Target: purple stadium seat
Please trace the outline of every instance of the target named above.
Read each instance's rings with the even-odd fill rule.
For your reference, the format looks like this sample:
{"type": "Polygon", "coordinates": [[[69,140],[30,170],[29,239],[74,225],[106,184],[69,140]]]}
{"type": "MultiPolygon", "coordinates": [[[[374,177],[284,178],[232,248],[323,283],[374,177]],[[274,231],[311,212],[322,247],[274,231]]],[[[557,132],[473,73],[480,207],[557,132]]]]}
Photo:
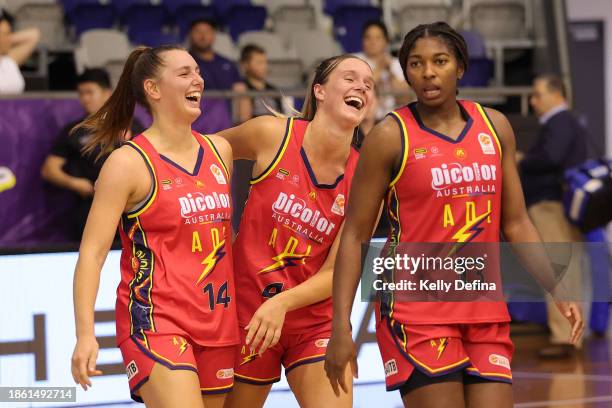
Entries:
{"type": "Polygon", "coordinates": [[[465,40],[468,49],[469,59],[469,67],[467,71],[460,82],[460,86],[469,87],[485,87],[489,85],[489,81],[493,77],[494,66],[493,61],[487,58],[485,43],[481,35],[476,31],[462,31],[461,33],[465,40]]]}
{"type": "Polygon", "coordinates": [[[116,13],[114,8],[108,1],[92,0],[64,0],[62,3],[64,7],[64,13],[75,30],[76,35],[79,36],[83,32],[91,29],[104,28],[111,28],[114,24],[116,20],[116,13]]]}
{"type": "Polygon", "coordinates": [[[142,40],[146,38],[145,35],[161,35],[163,26],[169,22],[170,18],[169,14],[166,8],[160,5],[154,5],[148,0],[122,0],[116,3],[122,20],[127,27],[128,37],[132,43],[142,43],[142,40]]]}
{"type": "Polygon", "coordinates": [[[489,81],[493,76],[493,61],[485,57],[486,58],[469,58],[469,66],[463,77],[460,81],[460,86],[467,87],[485,87],[489,85],[489,81]]]}
{"type": "Polygon", "coordinates": [[[160,32],[156,30],[148,32],[146,31],[138,31],[134,33],[134,37],[130,40],[133,44],[144,45],[152,47],[155,47],[163,45],[175,45],[181,43],[178,36],[174,34],[160,32]]]}
{"type": "Polygon", "coordinates": [[[216,10],[220,18],[225,19],[230,15],[230,11],[233,7],[238,6],[250,6],[252,5],[250,0],[213,0],[212,3],[216,10]]]}
{"type": "Polygon", "coordinates": [[[165,0],[164,6],[174,18],[179,29],[179,35],[181,39],[185,38],[192,22],[195,20],[203,18],[210,19],[217,22],[219,18],[216,8],[210,4],[206,5],[202,0],[165,0]]]}
{"type": "Polygon", "coordinates": [[[344,7],[353,7],[355,6],[370,7],[373,5],[372,0],[324,0],[323,11],[329,15],[333,15],[337,9],[344,7]]]}
{"type": "Polygon", "coordinates": [[[379,8],[368,6],[343,6],[335,9],[333,16],[336,37],[343,47],[345,52],[350,53],[359,52],[362,48],[362,39],[361,41],[363,27],[366,22],[370,20],[380,20],[382,13],[379,8]]]}
{"type": "Polygon", "coordinates": [[[238,37],[244,32],[251,31],[258,31],[263,29],[267,15],[267,11],[265,7],[259,6],[254,6],[236,5],[231,8],[225,18],[226,23],[233,41],[237,41],[238,37]]]}

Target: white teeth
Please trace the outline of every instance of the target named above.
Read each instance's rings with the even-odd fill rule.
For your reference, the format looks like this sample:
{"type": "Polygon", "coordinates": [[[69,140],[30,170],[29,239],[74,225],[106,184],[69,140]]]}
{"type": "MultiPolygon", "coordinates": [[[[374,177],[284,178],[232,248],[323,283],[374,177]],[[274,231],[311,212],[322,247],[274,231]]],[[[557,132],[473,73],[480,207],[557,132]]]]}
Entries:
{"type": "Polygon", "coordinates": [[[353,101],[357,102],[357,108],[360,109],[362,108],[364,104],[363,100],[357,97],[352,96],[345,98],[345,100],[346,103],[353,102],[353,101]]]}
{"type": "Polygon", "coordinates": [[[194,91],[196,92],[192,92],[186,95],[187,98],[195,98],[199,101],[201,97],[201,92],[194,91]]]}

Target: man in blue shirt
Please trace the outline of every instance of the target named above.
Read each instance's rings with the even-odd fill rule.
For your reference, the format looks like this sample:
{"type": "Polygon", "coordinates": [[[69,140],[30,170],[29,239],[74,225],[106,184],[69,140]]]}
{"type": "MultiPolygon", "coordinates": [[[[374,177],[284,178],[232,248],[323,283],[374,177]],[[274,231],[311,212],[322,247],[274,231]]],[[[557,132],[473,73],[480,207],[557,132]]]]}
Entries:
{"type": "Polygon", "coordinates": [[[211,20],[203,19],[198,19],[193,22],[189,32],[190,52],[200,67],[201,74],[205,82],[205,88],[211,90],[235,90],[236,85],[241,84],[243,85],[236,64],[230,60],[214,52],[213,47],[215,41],[217,28],[215,23],[211,20]]]}
{"type": "MultiPolygon", "coordinates": [[[[558,75],[547,74],[536,77],[533,84],[533,91],[530,101],[542,127],[538,138],[519,164],[525,197],[530,217],[544,242],[572,242],[581,241],[581,236],[577,229],[571,225],[565,216],[562,205],[563,179],[564,171],[585,161],[587,157],[587,133],[568,108],[565,89],[562,79],[558,75]]],[[[546,358],[559,358],[568,357],[574,354],[574,346],[569,343],[571,328],[549,298],[547,302],[548,322],[551,333],[551,346],[540,349],[540,356],[546,358]]],[[[581,281],[580,265],[581,251],[573,248],[572,258],[562,283],[574,293],[580,293],[581,281]]]]}

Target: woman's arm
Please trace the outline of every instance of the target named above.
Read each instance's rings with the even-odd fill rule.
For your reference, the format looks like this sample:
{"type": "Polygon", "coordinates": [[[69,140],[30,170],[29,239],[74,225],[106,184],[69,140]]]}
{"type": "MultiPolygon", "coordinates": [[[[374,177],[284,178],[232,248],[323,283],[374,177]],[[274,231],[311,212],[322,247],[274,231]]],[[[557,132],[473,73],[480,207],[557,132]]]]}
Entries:
{"type": "Polygon", "coordinates": [[[237,126],[216,133],[228,141],[233,151],[234,159],[245,159],[255,161],[254,173],[258,174],[264,171],[267,166],[271,163],[282,141],[287,125],[287,119],[270,116],[261,116],[247,121],[237,126]]]}
{"type": "Polygon", "coordinates": [[[16,62],[20,66],[31,56],[40,39],[40,30],[37,28],[28,28],[11,34],[11,48],[8,53],[8,56],[16,62]]]}
{"type": "MultiPolygon", "coordinates": [[[[498,133],[503,154],[502,161],[503,184],[502,195],[502,217],[501,222],[502,232],[506,240],[512,243],[531,243],[536,245],[515,245],[514,248],[522,264],[549,293],[558,298],[558,292],[557,281],[544,247],[540,245],[542,241],[527,212],[520,180],[515,161],[516,145],[514,132],[506,117],[501,113],[495,110],[486,108],[486,112],[498,133]]],[[[581,336],[584,328],[580,307],[574,302],[563,302],[556,299],[556,305],[572,326],[571,342],[575,343],[581,336]]]]}
{"type": "Polygon", "coordinates": [[[257,310],[246,327],[247,332],[246,339],[246,344],[251,346],[255,350],[261,341],[260,356],[267,349],[272,347],[279,341],[286,313],[328,299],[331,295],[334,264],[343,227],[342,225],[335,239],[321,268],[311,277],[293,288],[283,291],[264,302],[257,310]]]}
{"type": "Polygon", "coordinates": [[[94,331],[94,307],[99,285],[101,270],[113,240],[121,215],[126,208],[130,208],[146,197],[151,186],[146,183],[137,184],[136,180],[148,179],[148,172],[143,161],[133,149],[126,146],[112,153],[103,166],[95,188],[96,190],[82,239],[74,277],[74,310],[77,342],[72,358],[72,372],[74,380],[86,390],[91,385],[90,376],[102,374],[95,369],[98,349],[94,331]],[[125,177],[130,173],[135,177],[125,177]]]}
{"type": "Polygon", "coordinates": [[[400,128],[393,118],[387,117],[370,132],[365,140],[354,178],[348,204],[347,214],[336,260],[333,278],[333,331],[327,350],[325,366],[326,372],[335,393],[339,395],[339,385],[346,393],[348,389],[344,379],[345,366],[350,362],[355,376],[357,371],[355,347],[351,336],[350,313],[361,274],[361,245],[369,243],[385,193],[394,173],[394,169],[398,168],[401,160],[401,147],[400,128]]]}

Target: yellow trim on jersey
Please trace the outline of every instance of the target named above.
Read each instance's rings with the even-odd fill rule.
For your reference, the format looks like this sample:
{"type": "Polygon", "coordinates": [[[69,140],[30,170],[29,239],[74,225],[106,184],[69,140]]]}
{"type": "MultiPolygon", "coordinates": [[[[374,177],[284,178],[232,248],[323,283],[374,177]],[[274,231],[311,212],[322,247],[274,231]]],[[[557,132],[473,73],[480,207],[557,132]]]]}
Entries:
{"type": "Polygon", "coordinates": [[[247,376],[236,373],[234,373],[234,376],[237,377],[254,381],[259,382],[266,382],[278,380],[280,379],[280,376],[278,376],[270,378],[265,379],[252,377],[247,376]]]}
{"type": "Polygon", "coordinates": [[[454,368],[469,361],[469,357],[464,358],[464,359],[449,365],[440,368],[434,369],[431,368],[417,359],[410,353],[408,353],[409,357],[422,367],[424,368],[431,373],[436,373],[442,371],[443,371],[454,368]]]}
{"type": "Polygon", "coordinates": [[[132,141],[125,142],[138,150],[146,161],[153,176],[153,192],[144,204],[138,211],[134,212],[127,212],[127,218],[134,218],[139,216],[145,212],[149,208],[156,198],[158,189],[157,184],[157,176],[153,165],[150,159],[146,153],[142,148],[132,141]]]}
{"type": "Polygon", "coordinates": [[[394,179],[390,182],[389,186],[391,187],[395,185],[399,180],[405,168],[408,159],[409,153],[409,139],[407,129],[404,121],[401,117],[396,111],[390,112],[398,119],[401,126],[402,137],[404,142],[403,144],[404,148],[402,154],[402,159],[400,168],[397,174],[394,179]]]}
{"type": "Polygon", "coordinates": [[[291,368],[297,364],[303,361],[321,357],[325,356],[325,354],[317,354],[319,355],[314,355],[302,358],[297,360],[293,362],[284,369],[287,370],[291,368]]]}
{"type": "Polygon", "coordinates": [[[204,135],[198,133],[207,143],[210,147],[214,155],[221,164],[226,174],[226,178],[230,179],[229,178],[229,172],[227,167],[213,143],[208,136],[204,135]]]}
{"type": "Polygon", "coordinates": [[[280,162],[283,157],[288,145],[291,137],[294,121],[293,117],[289,119],[289,124],[286,131],[282,145],[277,153],[276,157],[263,174],[262,174],[256,178],[251,180],[249,184],[253,185],[265,179],[276,167],[280,162]]]}
{"type": "Polygon", "coordinates": [[[503,153],[499,139],[499,137],[496,132],[484,110],[484,109],[480,104],[476,103],[475,104],[478,110],[486,124],[492,134],[495,141],[498,147],[500,154],[500,158],[503,157],[503,153]]]}

